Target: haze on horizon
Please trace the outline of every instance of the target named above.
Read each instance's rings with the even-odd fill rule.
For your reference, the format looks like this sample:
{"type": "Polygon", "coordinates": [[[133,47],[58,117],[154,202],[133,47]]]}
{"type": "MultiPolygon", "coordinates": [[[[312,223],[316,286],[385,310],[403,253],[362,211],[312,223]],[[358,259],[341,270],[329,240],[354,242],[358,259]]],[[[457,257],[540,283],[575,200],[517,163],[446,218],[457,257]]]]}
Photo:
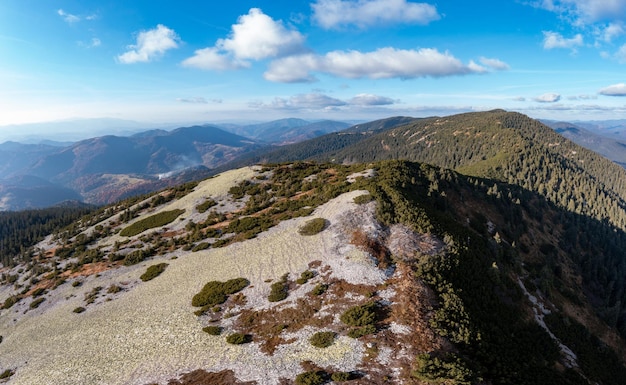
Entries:
{"type": "Polygon", "coordinates": [[[383,0],[248,1],[220,3],[145,1],[126,2],[118,0],[97,4],[68,0],[3,0],[0,5],[0,138],[13,134],[21,124],[83,118],[112,118],[153,124],[146,129],[169,123],[232,121],[266,121],[289,117],[317,120],[371,120],[399,115],[419,117],[500,108],[521,112],[535,118],[566,120],[601,120],[622,118],[626,109],[626,25],[626,0],[603,1],[583,0],[559,0],[479,2],[383,0]]]}

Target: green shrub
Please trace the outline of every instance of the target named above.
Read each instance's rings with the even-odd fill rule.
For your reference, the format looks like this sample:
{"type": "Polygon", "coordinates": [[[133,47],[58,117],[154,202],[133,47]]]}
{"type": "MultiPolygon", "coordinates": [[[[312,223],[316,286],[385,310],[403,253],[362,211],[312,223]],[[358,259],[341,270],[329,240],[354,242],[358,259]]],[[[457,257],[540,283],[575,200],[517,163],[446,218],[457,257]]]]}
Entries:
{"type": "Polygon", "coordinates": [[[196,206],[196,210],[200,213],[203,213],[207,211],[208,209],[217,205],[217,202],[212,199],[208,198],[202,203],[196,206]]]}
{"type": "Polygon", "coordinates": [[[167,263],[158,263],[160,264],[153,265],[148,267],[145,273],[140,276],[140,279],[145,282],[153,279],[160,275],[161,273],[165,271],[165,270],[168,265],[167,263]]]}
{"type": "Polygon", "coordinates": [[[230,223],[223,232],[228,233],[249,233],[253,235],[257,234],[270,228],[273,224],[272,220],[266,216],[261,217],[248,217],[238,218],[230,222],[230,223]]]}
{"type": "Polygon", "coordinates": [[[288,284],[287,279],[288,275],[286,273],[281,279],[281,281],[276,282],[271,285],[271,290],[268,299],[271,302],[277,302],[286,299],[288,296],[288,284]]]}
{"type": "Polygon", "coordinates": [[[206,284],[201,291],[192,297],[192,306],[197,307],[213,306],[221,304],[225,302],[229,295],[239,292],[249,285],[249,281],[244,278],[235,278],[225,282],[215,281],[211,281],[206,284]]]}
{"type": "Polygon", "coordinates": [[[335,337],[335,332],[317,332],[310,337],[309,342],[314,346],[320,348],[325,348],[330,346],[333,344],[335,337]]]}
{"type": "Polygon", "coordinates": [[[73,312],[79,314],[85,311],[86,309],[83,307],[78,307],[74,309],[73,312]]]}
{"type": "Polygon", "coordinates": [[[341,382],[350,380],[351,376],[352,375],[348,372],[336,372],[331,375],[331,380],[335,382],[341,382]]]}
{"type": "Polygon", "coordinates": [[[328,285],[326,284],[320,283],[315,286],[315,288],[310,292],[314,295],[321,295],[327,291],[328,287],[328,285]]]}
{"type": "Polygon", "coordinates": [[[226,342],[230,344],[234,344],[236,345],[243,344],[251,342],[251,337],[247,335],[240,333],[233,333],[229,335],[228,335],[226,339],[226,342]]]}
{"type": "Polygon", "coordinates": [[[368,325],[360,327],[354,328],[348,331],[348,336],[352,338],[357,338],[361,337],[365,335],[374,334],[376,331],[376,327],[373,325],[368,325]]]}
{"type": "Polygon", "coordinates": [[[221,334],[222,330],[222,328],[218,326],[208,326],[201,329],[205,332],[211,335],[215,335],[216,336],[221,334]]]}
{"type": "Polygon", "coordinates": [[[45,294],[46,292],[45,288],[40,288],[42,287],[35,289],[32,294],[32,297],[35,298],[45,294]]]}
{"type": "Polygon", "coordinates": [[[125,256],[123,264],[126,266],[130,266],[141,262],[146,259],[149,255],[143,250],[136,250],[131,252],[125,256]]]}
{"type": "Polygon", "coordinates": [[[90,292],[85,294],[85,302],[88,304],[94,303],[99,294],[103,287],[99,286],[97,287],[96,287],[90,292]]]}
{"type": "Polygon", "coordinates": [[[368,203],[373,200],[373,199],[372,195],[368,194],[364,194],[366,195],[361,195],[356,197],[353,199],[354,203],[359,204],[364,204],[368,203]]]}
{"type": "Polygon", "coordinates": [[[108,255],[108,258],[109,262],[114,262],[125,259],[124,258],[124,256],[120,254],[114,253],[112,253],[108,255]]]}
{"type": "Polygon", "coordinates": [[[117,285],[113,284],[109,286],[106,293],[113,294],[117,293],[123,290],[122,287],[121,287],[117,285]]]}
{"type": "Polygon", "coordinates": [[[468,368],[462,360],[455,355],[451,354],[443,359],[432,357],[427,353],[418,355],[416,359],[416,370],[412,371],[412,376],[420,380],[432,383],[463,385],[469,385],[473,383],[476,375],[468,368]]]}
{"type": "Polygon", "coordinates": [[[42,297],[37,299],[32,302],[31,301],[30,307],[31,309],[35,309],[35,308],[39,307],[39,305],[45,301],[45,298],[42,297]]]}
{"type": "Polygon", "coordinates": [[[299,230],[299,234],[309,236],[317,234],[324,230],[328,226],[328,221],[323,218],[317,218],[307,221],[299,230]]]}
{"type": "Polygon", "coordinates": [[[130,237],[139,234],[144,231],[148,229],[159,227],[163,226],[172,222],[180,215],[186,211],[182,209],[175,209],[177,210],[165,211],[161,212],[140,220],[125,228],[119,233],[122,236],[130,237]]]}
{"type": "Polygon", "coordinates": [[[375,302],[370,302],[363,305],[353,307],[344,312],[340,317],[340,320],[345,324],[349,326],[361,327],[362,326],[373,325],[376,320],[376,315],[374,311],[376,306],[375,302]]]}
{"type": "Polygon", "coordinates": [[[8,309],[10,308],[20,300],[20,297],[19,297],[15,295],[13,296],[11,296],[6,299],[3,304],[2,309],[8,309]]]}
{"type": "Polygon", "coordinates": [[[6,369],[4,372],[0,373],[0,379],[3,380],[9,378],[14,375],[14,371],[10,369],[6,369]]]}
{"type": "Polygon", "coordinates": [[[302,272],[300,278],[296,280],[296,283],[301,285],[307,283],[309,279],[313,278],[316,275],[311,271],[307,270],[307,271],[302,272]]]}
{"type": "Polygon", "coordinates": [[[297,385],[322,385],[325,381],[324,377],[325,373],[321,371],[310,371],[301,373],[296,376],[295,383],[297,385]]]}
{"type": "Polygon", "coordinates": [[[193,252],[202,251],[200,250],[208,249],[210,246],[210,244],[206,242],[201,242],[192,248],[191,251],[193,252]]]}

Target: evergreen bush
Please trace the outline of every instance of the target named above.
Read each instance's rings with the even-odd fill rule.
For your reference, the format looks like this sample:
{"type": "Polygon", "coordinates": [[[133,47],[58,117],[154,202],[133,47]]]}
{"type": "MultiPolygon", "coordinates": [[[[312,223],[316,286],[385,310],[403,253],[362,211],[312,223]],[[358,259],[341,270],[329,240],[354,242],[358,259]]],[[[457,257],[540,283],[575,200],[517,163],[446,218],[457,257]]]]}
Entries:
{"type": "Polygon", "coordinates": [[[242,290],[249,285],[249,281],[244,278],[235,278],[225,282],[215,281],[211,281],[206,284],[201,291],[192,297],[192,306],[197,307],[213,306],[221,304],[227,300],[228,296],[242,290]]]}
{"type": "Polygon", "coordinates": [[[250,336],[240,333],[233,333],[229,335],[228,335],[226,339],[226,342],[230,344],[234,344],[236,345],[243,344],[251,342],[251,340],[250,336]]]}
{"type": "Polygon", "coordinates": [[[160,264],[153,265],[147,268],[146,272],[140,276],[140,279],[145,282],[151,280],[155,278],[165,271],[165,270],[168,265],[167,263],[158,263],[160,264]]]}
{"type": "Polygon", "coordinates": [[[296,376],[295,383],[297,385],[321,385],[325,383],[324,375],[325,373],[321,371],[310,371],[301,373],[296,376]]]}
{"type": "Polygon", "coordinates": [[[205,332],[211,335],[212,335],[216,336],[221,334],[222,330],[222,328],[218,326],[208,326],[201,329],[205,332]]]}
{"type": "Polygon", "coordinates": [[[133,236],[139,234],[144,231],[149,229],[163,226],[168,224],[174,221],[180,215],[186,211],[182,209],[175,209],[177,210],[164,211],[159,213],[140,220],[125,228],[119,233],[122,236],[128,237],[133,236]]]}
{"type": "Polygon", "coordinates": [[[320,348],[325,348],[330,346],[333,344],[335,337],[335,332],[317,332],[310,337],[309,342],[314,346],[320,348]]]}
{"type": "Polygon", "coordinates": [[[317,234],[324,230],[328,226],[328,221],[323,218],[315,218],[306,222],[299,230],[300,235],[311,236],[317,234]]]}

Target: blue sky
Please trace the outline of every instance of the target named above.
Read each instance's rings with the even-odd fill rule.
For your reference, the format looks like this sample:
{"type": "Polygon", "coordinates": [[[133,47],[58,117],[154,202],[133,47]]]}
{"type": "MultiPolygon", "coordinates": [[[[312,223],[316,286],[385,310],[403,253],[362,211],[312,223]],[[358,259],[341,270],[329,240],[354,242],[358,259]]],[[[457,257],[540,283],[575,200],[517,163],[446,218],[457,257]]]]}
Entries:
{"type": "Polygon", "coordinates": [[[253,121],[298,117],[309,119],[368,120],[398,115],[425,116],[501,108],[522,112],[533,117],[568,120],[614,119],[626,117],[626,0],[570,0],[426,1],[388,0],[235,1],[93,0],[0,0],[0,125],[82,118],[114,118],[148,122],[182,122],[253,121]]]}

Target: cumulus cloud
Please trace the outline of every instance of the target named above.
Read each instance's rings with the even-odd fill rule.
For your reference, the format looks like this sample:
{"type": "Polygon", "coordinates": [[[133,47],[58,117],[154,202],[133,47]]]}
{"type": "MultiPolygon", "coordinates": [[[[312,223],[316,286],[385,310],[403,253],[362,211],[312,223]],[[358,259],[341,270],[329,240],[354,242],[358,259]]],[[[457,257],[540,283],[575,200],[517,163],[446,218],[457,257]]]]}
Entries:
{"type": "Polygon", "coordinates": [[[285,98],[276,97],[270,103],[256,102],[250,103],[250,106],[255,108],[289,110],[312,110],[323,111],[336,110],[343,107],[348,107],[352,106],[365,108],[370,107],[385,106],[397,103],[397,101],[387,97],[371,94],[358,94],[347,100],[343,100],[331,97],[320,92],[310,92],[312,93],[300,94],[285,98]]]}
{"type": "Polygon", "coordinates": [[[541,95],[534,98],[535,102],[546,103],[553,103],[557,102],[561,99],[561,95],[556,93],[546,93],[541,95]]]}
{"type": "Polygon", "coordinates": [[[246,68],[250,66],[250,63],[242,60],[238,60],[222,53],[214,47],[200,49],[195,51],[194,56],[186,59],[182,62],[183,66],[196,68],[206,70],[228,70],[246,68]]]}
{"type": "Polygon", "coordinates": [[[351,25],[361,28],[372,26],[402,23],[419,24],[424,25],[441,18],[435,6],[425,3],[415,3],[404,0],[318,0],[311,5],[313,12],[313,20],[323,28],[330,29],[351,25]]]}
{"type": "Polygon", "coordinates": [[[167,51],[178,47],[180,40],[175,31],[163,25],[159,24],[155,29],[140,32],[137,37],[137,44],[128,46],[128,51],[122,54],[117,57],[120,62],[125,64],[129,64],[141,62],[149,62],[161,56],[167,51]]]}
{"type": "Polygon", "coordinates": [[[248,60],[260,60],[284,56],[304,51],[303,45],[305,38],[298,30],[289,29],[283,25],[282,21],[276,21],[266,15],[258,8],[251,8],[248,14],[240,16],[237,23],[231,27],[231,32],[228,38],[218,40],[214,47],[197,50],[193,56],[183,61],[184,66],[192,67],[209,70],[218,70],[237,69],[251,66],[248,60]]]}
{"type": "Polygon", "coordinates": [[[387,97],[370,94],[359,94],[350,99],[349,104],[353,105],[364,106],[374,106],[391,105],[395,103],[395,100],[387,97]]]}
{"type": "Polygon", "coordinates": [[[429,48],[424,48],[417,50],[405,50],[388,47],[369,52],[351,51],[333,51],[324,55],[306,54],[287,57],[273,61],[264,75],[267,80],[278,82],[310,82],[316,80],[311,72],[319,72],[345,78],[367,78],[376,79],[397,78],[406,79],[424,77],[438,77],[487,72],[487,69],[473,62],[466,65],[449,53],[429,48]]]}
{"type": "Polygon", "coordinates": [[[347,105],[347,103],[341,100],[319,93],[309,93],[307,94],[301,94],[293,96],[287,99],[278,97],[268,104],[264,103],[251,103],[251,107],[258,108],[281,109],[295,110],[297,109],[320,110],[328,110],[347,105]]]}
{"type": "Polygon", "coordinates": [[[599,91],[599,94],[607,96],[626,96],[626,84],[624,83],[619,83],[617,84],[611,85],[604,88],[599,91]]]}
{"type": "Polygon", "coordinates": [[[565,38],[560,34],[556,32],[548,31],[543,31],[544,37],[543,45],[544,49],[551,49],[560,48],[573,49],[576,47],[583,45],[583,37],[580,33],[571,38],[565,38]]]}

